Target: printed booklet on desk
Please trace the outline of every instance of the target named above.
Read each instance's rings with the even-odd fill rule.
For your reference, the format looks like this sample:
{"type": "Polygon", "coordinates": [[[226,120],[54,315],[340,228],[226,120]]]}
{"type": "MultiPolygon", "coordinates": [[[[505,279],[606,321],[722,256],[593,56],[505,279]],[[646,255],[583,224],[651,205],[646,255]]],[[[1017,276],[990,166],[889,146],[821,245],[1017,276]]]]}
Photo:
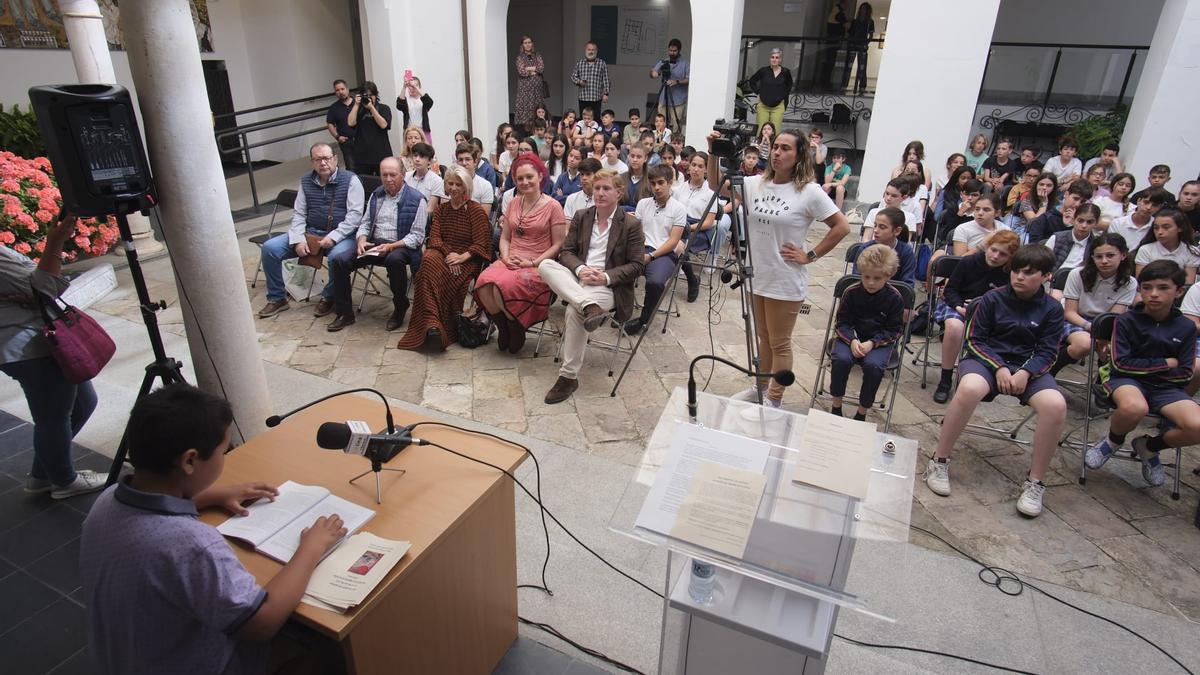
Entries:
{"type": "Polygon", "coordinates": [[[309,581],[303,600],[307,603],[321,608],[342,613],[361,604],[403,557],[411,546],[410,542],[384,539],[363,531],[348,538],[338,549],[323,560],[317,567],[309,581]]]}
{"type": "Polygon", "coordinates": [[[301,533],[320,517],[336,514],[343,520],[349,536],[358,531],[375,515],[374,511],[335,496],[324,487],[303,485],[290,481],[279,486],[279,493],[274,502],[262,499],[248,507],[249,515],[232,517],[216,528],[225,536],[245,541],[253,545],[257,551],[282,563],[289,562],[299,545],[301,533]]]}

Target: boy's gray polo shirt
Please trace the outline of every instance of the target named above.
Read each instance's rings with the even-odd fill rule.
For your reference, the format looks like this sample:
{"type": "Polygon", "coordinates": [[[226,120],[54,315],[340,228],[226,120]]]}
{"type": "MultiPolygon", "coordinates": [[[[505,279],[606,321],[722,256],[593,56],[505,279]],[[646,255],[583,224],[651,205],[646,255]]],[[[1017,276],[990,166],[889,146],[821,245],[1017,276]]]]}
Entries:
{"type": "Polygon", "coordinates": [[[267,593],[239,561],[221,534],[199,520],[193,501],[161,494],[138,491],[124,481],[100,494],[84,523],[81,540],[80,567],[89,616],[91,646],[98,672],[118,674],[143,673],[262,673],[266,666],[267,644],[240,641],[232,637],[263,603],[267,593]]]}

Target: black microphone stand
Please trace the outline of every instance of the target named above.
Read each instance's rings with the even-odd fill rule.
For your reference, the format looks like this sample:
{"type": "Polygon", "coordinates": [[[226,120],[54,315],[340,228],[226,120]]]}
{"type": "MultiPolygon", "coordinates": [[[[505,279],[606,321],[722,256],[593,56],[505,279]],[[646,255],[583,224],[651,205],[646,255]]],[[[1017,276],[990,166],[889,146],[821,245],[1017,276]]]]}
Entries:
{"type": "Polygon", "coordinates": [[[795,380],[794,372],[787,370],[782,370],[772,373],[766,373],[756,372],[723,358],[710,354],[696,356],[689,364],[689,377],[687,385],[687,391],[688,397],[687,406],[690,422],[696,422],[698,409],[696,384],[694,370],[696,363],[702,360],[710,360],[722,363],[750,376],[757,378],[762,377],[771,377],[784,386],[790,386],[795,380]]]}
{"type": "Polygon", "coordinates": [[[317,404],[336,397],[353,393],[366,392],[372,393],[379,397],[385,407],[385,414],[388,434],[395,434],[395,426],[392,411],[386,397],[378,390],[367,387],[358,387],[333,393],[311,401],[281,415],[272,415],[265,420],[265,424],[269,427],[276,427],[284,420],[293,415],[317,404]]]}
{"type": "Polygon", "coordinates": [[[387,467],[383,466],[383,464],[393,458],[401,450],[409,445],[409,442],[404,442],[403,445],[399,445],[394,452],[389,453],[388,457],[381,457],[379,450],[374,450],[368,451],[368,457],[371,463],[371,468],[352,478],[348,482],[351,484],[370,473],[375,473],[376,500],[376,504],[382,504],[381,477],[381,472],[385,471],[398,473],[402,475],[406,473],[406,470],[387,467]]]}

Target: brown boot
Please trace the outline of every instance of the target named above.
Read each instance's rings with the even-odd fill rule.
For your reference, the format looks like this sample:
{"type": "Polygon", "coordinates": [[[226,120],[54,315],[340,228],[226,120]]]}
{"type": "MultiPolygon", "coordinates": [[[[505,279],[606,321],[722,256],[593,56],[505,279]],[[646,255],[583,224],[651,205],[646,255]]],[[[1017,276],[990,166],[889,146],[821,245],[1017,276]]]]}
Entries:
{"type": "Polygon", "coordinates": [[[610,314],[594,302],[583,308],[584,320],[584,327],[587,332],[592,332],[603,325],[610,314]]]}
{"type": "Polygon", "coordinates": [[[317,305],[314,311],[314,316],[319,318],[326,316],[334,311],[334,305],[332,301],[322,298],[317,305]]]}
{"type": "Polygon", "coordinates": [[[573,392],[578,388],[578,380],[559,376],[556,382],[553,386],[547,393],[544,400],[545,404],[555,404],[563,401],[570,397],[573,392]]]}

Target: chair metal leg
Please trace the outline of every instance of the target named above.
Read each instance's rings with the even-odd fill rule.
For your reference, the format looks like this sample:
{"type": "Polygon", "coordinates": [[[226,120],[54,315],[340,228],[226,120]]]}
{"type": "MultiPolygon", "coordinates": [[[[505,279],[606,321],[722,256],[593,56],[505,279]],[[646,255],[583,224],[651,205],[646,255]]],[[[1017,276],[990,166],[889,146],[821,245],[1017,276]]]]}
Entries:
{"type": "Polygon", "coordinates": [[[260,275],[262,268],[261,251],[260,253],[260,258],[257,264],[256,268],[255,273],[252,279],[251,288],[255,288],[257,280],[260,275]]]}
{"type": "Polygon", "coordinates": [[[1180,490],[1182,466],[1182,448],[1180,447],[1175,448],[1176,454],[1174,473],[1174,477],[1173,490],[1171,496],[1172,500],[1180,500],[1180,490]]]}
{"type": "MultiPolygon", "coordinates": [[[[357,312],[361,313],[367,296],[371,291],[374,286],[373,277],[375,267],[372,265],[366,266],[367,273],[366,280],[363,287],[363,291],[357,307],[357,312]]],[[[377,290],[375,294],[379,294],[377,290]]]]}
{"type": "Polygon", "coordinates": [[[314,269],[314,270],[306,296],[304,300],[307,303],[311,298],[311,293],[313,288],[314,288],[318,272],[320,271],[320,268],[314,269]]]}

